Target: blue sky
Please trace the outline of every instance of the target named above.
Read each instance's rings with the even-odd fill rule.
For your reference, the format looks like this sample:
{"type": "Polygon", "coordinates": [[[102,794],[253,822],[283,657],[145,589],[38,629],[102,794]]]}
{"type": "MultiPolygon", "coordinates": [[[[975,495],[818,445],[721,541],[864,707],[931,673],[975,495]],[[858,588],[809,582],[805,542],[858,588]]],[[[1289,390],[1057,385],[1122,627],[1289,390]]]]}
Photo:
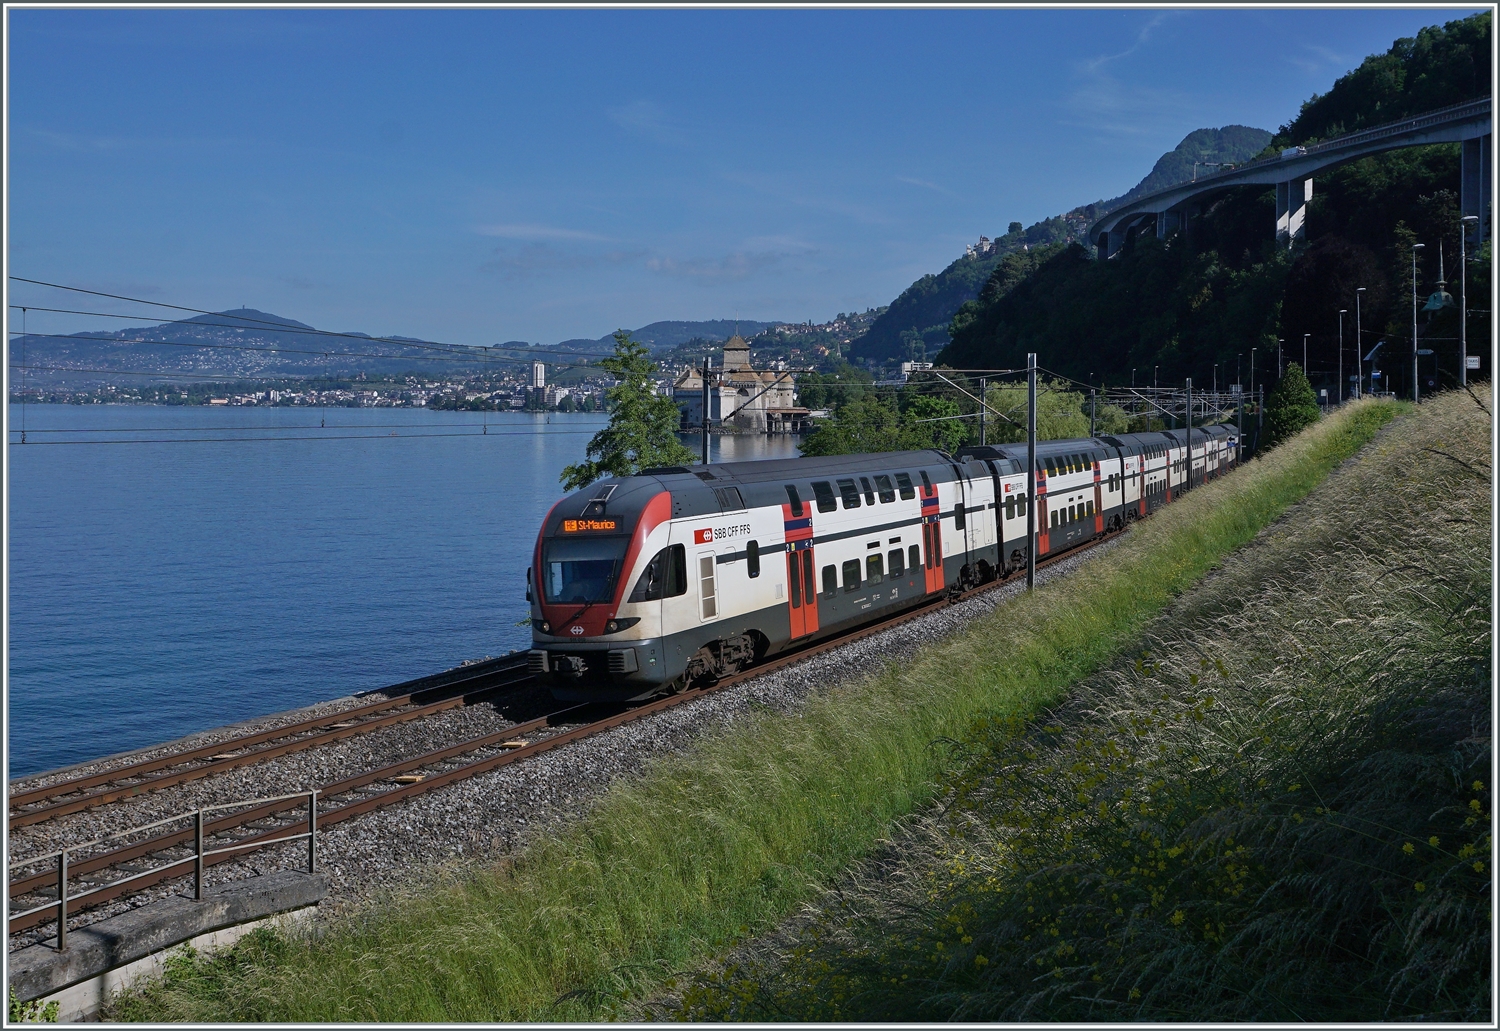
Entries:
{"type": "MultiPolygon", "coordinates": [[[[817,319],[887,303],[921,274],[941,270],[972,240],[1126,191],[1192,129],[1236,123],[1276,130],[1311,95],[1395,39],[1475,8],[1318,10],[322,10],[9,10],[9,273],[214,310],[248,305],[325,327],[474,344],[590,337],[663,319],[817,319]]],[[[125,312],[139,307],[60,304],[58,292],[12,284],[10,302],[125,312]]],[[[29,315],[33,333],[99,328],[102,319],[29,315]]]]}

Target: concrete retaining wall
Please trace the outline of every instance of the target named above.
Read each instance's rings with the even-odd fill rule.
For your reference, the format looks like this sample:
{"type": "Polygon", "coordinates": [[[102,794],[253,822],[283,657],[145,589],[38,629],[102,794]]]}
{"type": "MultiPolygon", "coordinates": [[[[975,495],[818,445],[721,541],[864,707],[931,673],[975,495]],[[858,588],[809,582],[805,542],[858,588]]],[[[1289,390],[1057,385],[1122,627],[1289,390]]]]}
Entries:
{"type": "Polygon", "coordinates": [[[202,901],[176,897],[69,931],[67,952],[56,952],[55,938],[9,954],[9,984],[19,1001],[59,1001],[61,1021],[78,1021],[93,1017],[110,995],[143,976],[161,973],[167,949],[185,943],[203,952],[226,947],[251,930],[274,923],[287,927],[311,917],[312,908],[328,894],[326,876],[296,871],[283,871],[205,889],[202,901]]]}

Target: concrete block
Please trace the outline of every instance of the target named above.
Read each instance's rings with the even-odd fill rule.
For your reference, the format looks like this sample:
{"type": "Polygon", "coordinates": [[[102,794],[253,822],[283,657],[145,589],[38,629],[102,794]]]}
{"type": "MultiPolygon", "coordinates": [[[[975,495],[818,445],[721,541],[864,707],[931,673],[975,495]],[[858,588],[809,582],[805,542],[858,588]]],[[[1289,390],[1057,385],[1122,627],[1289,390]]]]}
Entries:
{"type": "MultiPolygon", "coordinates": [[[[201,901],[177,896],[69,931],[67,952],[57,952],[54,939],[18,950],[9,956],[9,984],[20,1001],[55,998],[65,989],[95,981],[86,995],[123,987],[121,976],[104,976],[145,960],[159,970],[162,953],[176,945],[202,940],[207,947],[220,947],[271,918],[317,905],[327,894],[327,876],[297,871],[282,871],[207,888],[201,901]],[[238,927],[240,934],[226,935],[219,932],[238,927]]],[[[83,1019],[87,1014],[77,1015],[76,999],[66,1000],[64,1019],[83,1019]]],[[[96,1013],[101,996],[92,1007],[96,1013]]]]}

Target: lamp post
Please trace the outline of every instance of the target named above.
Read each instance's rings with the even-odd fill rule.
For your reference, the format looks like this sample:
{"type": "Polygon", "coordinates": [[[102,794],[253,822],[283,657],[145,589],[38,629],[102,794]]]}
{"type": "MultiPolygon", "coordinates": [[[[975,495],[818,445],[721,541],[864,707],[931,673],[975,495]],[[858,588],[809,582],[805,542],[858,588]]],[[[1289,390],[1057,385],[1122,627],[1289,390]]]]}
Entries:
{"type": "MultiPolygon", "coordinates": [[[[1357,396],[1362,396],[1364,379],[1362,348],[1361,308],[1361,294],[1367,290],[1363,287],[1358,287],[1356,291],[1356,353],[1357,371],[1359,375],[1357,379],[1357,396]]],[[[1370,388],[1373,390],[1373,383],[1370,388]]]]}
{"type": "Polygon", "coordinates": [[[1302,364],[1302,369],[1306,377],[1308,370],[1308,365],[1307,358],[1309,333],[1303,333],[1303,356],[1304,360],[1302,364]]]}
{"type": "Polygon", "coordinates": [[[1158,386],[1158,378],[1157,373],[1159,369],[1159,365],[1153,367],[1153,389],[1156,389],[1158,386]]]}
{"type": "Polygon", "coordinates": [[[1477,223],[1480,217],[1476,215],[1461,217],[1460,243],[1461,247],[1460,276],[1460,325],[1459,329],[1460,349],[1460,384],[1466,386],[1468,362],[1466,344],[1467,306],[1466,287],[1466,240],[1469,223],[1477,223]]]}
{"type": "Polygon", "coordinates": [[[1413,328],[1412,343],[1412,358],[1413,368],[1412,397],[1414,402],[1419,401],[1417,319],[1417,258],[1416,251],[1425,247],[1423,243],[1413,243],[1412,248],[1412,269],[1413,273],[1412,292],[1412,324],[1413,328]]]}
{"type": "Polygon", "coordinates": [[[1342,406],[1343,400],[1343,380],[1342,365],[1343,349],[1344,345],[1343,340],[1343,317],[1347,313],[1347,309],[1341,309],[1338,314],[1339,316],[1339,341],[1338,370],[1337,375],[1338,379],[1337,400],[1338,404],[1342,406]]]}
{"type": "Polygon", "coordinates": [[[1284,374],[1284,362],[1283,351],[1284,339],[1278,337],[1277,342],[1277,375],[1278,381],[1284,374]]]}

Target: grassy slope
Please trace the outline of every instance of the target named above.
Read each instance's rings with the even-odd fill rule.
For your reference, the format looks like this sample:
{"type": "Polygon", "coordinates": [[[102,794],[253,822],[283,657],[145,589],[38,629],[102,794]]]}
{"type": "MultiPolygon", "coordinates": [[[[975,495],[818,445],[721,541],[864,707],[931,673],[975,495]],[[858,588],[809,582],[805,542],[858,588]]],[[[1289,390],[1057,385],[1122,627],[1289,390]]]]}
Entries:
{"type": "Polygon", "coordinates": [[[515,1020],[609,1016],[631,995],[653,990],[670,974],[742,937],[770,927],[889,833],[894,821],[930,802],[953,758],[932,742],[962,733],[981,717],[1032,715],[1131,642],[1168,602],[1307,493],[1399,411],[1396,405],[1368,402],[1348,408],[1234,476],[1192,493],[1131,533],[1119,548],[1025,599],[1004,605],[973,631],[928,650],[908,666],[810,701],[799,716],[764,716],[662,764],[641,781],[613,790],[576,830],[539,844],[517,861],[415,904],[398,902],[307,943],[260,936],[216,961],[178,963],[169,978],[121,1001],[113,1015],[120,1019],[261,1020],[515,1020]]]}
{"type": "Polygon", "coordinates": [[[1277,1021],[1484,1020],[1490,1013],[1490,418],[1467,395],[1451,392],[1425,404],[1217,575],[1188,594],[1146,634],[1146,656],[1121,656],[1021,734],[1004,722],[980,726],[969,741],[972,760],[952,782],[942,813],[909,839],[886,870],[824,896],[815,919],[753,949],[688,989],[684,1014],[697,1017],[907,1021],[1273,1020],[1277,1021]]]}

